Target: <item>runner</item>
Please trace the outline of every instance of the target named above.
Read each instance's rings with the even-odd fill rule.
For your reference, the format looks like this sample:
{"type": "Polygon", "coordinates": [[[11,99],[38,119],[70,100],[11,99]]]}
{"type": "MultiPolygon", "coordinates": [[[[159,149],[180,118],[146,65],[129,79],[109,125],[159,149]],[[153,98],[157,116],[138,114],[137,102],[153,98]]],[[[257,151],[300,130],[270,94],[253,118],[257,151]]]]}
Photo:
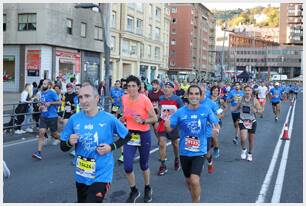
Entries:
{"type": "Polygon", "coordinates": [[[124,169],[126,173],[128,181],[131,191],[128,198],[125,202],[131,203],[135,203],[140,195],[140,193],[136,187],[135,176],[133,170],[133,163],[134,159],[137,149],[139,150],[140,160],[140,167],[143,172],[144,182],[145,186],[144,191],[144,202],[152,202],[152,190],[150,186],[150,171],[148,163],[149,159],[149,154],[151,146],[151,137],[150,124],[154,124],[157,120],[157,116],[156,115],[152,104],[148,97],[139,93],[139,90],[141,82],[136,76],[131,75],[126,79],[127,83],[128,93],[122,97],[123,111],[123,119],[125,119],[128,128],[131,133],[132,137],[130,141],[124,146],[124,169]]]}
{"type": "Polygon", "coordinates": [[[275,122],[277,122],[279,118],[280,114],[280,110],[281,98],[283,94],[283,90],[279,87],[279,83],[277,82],[275,82],[274,86],[275,87],[270,90],[270,98],[272,105],[273,112],[275,115],[275,122]]]}
{"type": "MultiPolygon", "coordinates": [[[[211,95],[210,99],[217,105],[217,113],[216,113],[219,120],[219,124],[221,128],[222,125],[222,120],[224,117],[225,112],[227,111],[227,107],[226,103],[223,98],[220,94],[220,88],[217,86],[213,86],[211,89],[211,95]]],[[[220,153],[218,141],[218,136],[217,136],[211,140],[213,140],[213,154],[214,158],[218,158],[220,155],[220,153]]]]}
{"type": "Polygon", "coordinates": [[[161,176],[166,174],[168,170],[165,163],[166,159],[166,157],[167,139],[171,140],[171,142],[173,149],[175,159],[174,162],[174,168],[177,172],[180,168],[179,159],[178,144],[178,140],[179,136],[177,128],[170,133],[169,133],[165,131],[164,121],[165,121],[164,117],[169,113],[173,113],[179,108],[183,106],[183,104],[182,99],[173,93],[174,91],[174,84],[171,82],[166,82],[164,88],[164,95],[160,96],[159,104],[160,106],[160,114],[159,123],[156,129],[157,133],[157,137],[159,142],[159,151],[161,164],[158,172],[158,176],[161,176]]]}
{"type": "Polygon", "coordinates": [[[189,106],[184,106],[178,110],[171,116],[170,121],[167,117],[165,123],[168,132],[177,127],[179,130],[180,137],[179,150],[180,156],[180,160],[187,185],[192,197],[192,203],[199,203],[201,191],[200,178],[205,158],[204,156],[207,152],[207,138],[205,133],[207,121],[209,121],[214,127],[214,133],[218,133],[218,119],[213,113],[210,108],[204,105],[200,105],[200,99],[202,95],[202,92],[200,87],[196,85],[192,85],[188,88],[187,92],[189,100],[189,106]]]}
{"type": "Polygon", "coordinates": [[[70,150],[75,145],[76,150],[75,165],[75,177],[77,192],[77,199],[78,203],[101,203],[109,189],[113,177],[114,161],[112,151],[118,148],[130,140],[131,137],[127,130],[122,123],[110,114],[103,111],[98,110],[99,95],[97,89],[88,83],[84,83],[79,92],[79,99],[82,111],[71,116],[61,135],[61,150],[65,152],[70,150]],[[113,137],[116,132],[120,137],[115,143],[113,137]]]}
{"type": "Polygon", "coordinates": [[[239,117],[240,115],[239,110],[234,109],[237,105],[239,101],[240,101],[242,96],[244,95],[240,88],[240,83],[238,82],[236,82],[234,86],[234,89],[229,93],[227,97],[227,101],[230,106],[230,108],[235,129],[235,136],[233,139],[233,143],[236,144],[238,143],[239,133],[239,117]]]}
{"type": "Polygon", "coordinates": [[[265,85],[263,80],[260,84],[261,85],[257,88],[258,94],[258,101],[260,104],[262,108],[261,112],[262,110],[262,112],[260,116],[262,119],[263,117],[264,109],[266,101],[267,94],[269,93],[268,89],[265,85]]]}
{"type": "Polygon", "coordinates": [[[42,90],[40,99],[41,105],[40,104],[39,110],[41,111],[39,127],[38,149],[39,150],[32,154],[32,157],[38,159],[38,160],[42,160],[42,155],[41,153],[43,149],[45,142],[45,136],[46,132],[49,127],[51,131],[51,136],[55,139],[59,139],[59,133],[57,132],[58,124],[58,119],[57,108],[60,104],[61,106],[61,102],[58,97],[58,96],[54,91],[50,89],[51,87],[51,80],[47,79],[43,81],[42,90]]]}
{"type": "Polygon", "coordinates": [[[241,100],[237,105],[237,109],[240,110],[239,129],[240,127],[241,149],[241,159],[248,159],[246,160],[251,161],[253,160],[252,156],[253,152],[254,138],[257,124],[256,121],[256,113],[261,113],[262,112],[262,108],[257,99],[253,96],[252,95],[252,88],[248,85],[244,87],[244,95],[241,100]],[[248,155],[247,153],[246,144],[247,132],[248,134],[248,155]]]}
{"type": "Polygon", "coordinates": [[[64,96],[64,102],[65,100],[64,109],[63,121],[64,127],[67,124],[68,120],[72,115],[75,111],[76,109],[74,103],[76,97],[77,99],[77,94],[73,92],[73,87],[72,83],[68,83],[67,85],[66,83],[66,89],[67,91],[64,96]]]}

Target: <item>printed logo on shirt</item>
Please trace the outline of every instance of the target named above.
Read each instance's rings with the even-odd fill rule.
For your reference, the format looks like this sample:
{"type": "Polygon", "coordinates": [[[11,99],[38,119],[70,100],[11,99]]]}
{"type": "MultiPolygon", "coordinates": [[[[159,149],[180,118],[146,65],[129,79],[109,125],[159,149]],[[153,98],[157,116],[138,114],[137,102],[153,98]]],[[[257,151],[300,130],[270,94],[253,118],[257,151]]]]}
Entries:
{"type": "Polygon", "coordinates": [[[187,123],[187,127],[191,133],[198,134],[201,132],[201,121],[199,120],[191,120],[191,121],[187,123]]]}
{"type": "Polygon", "coordinates": [[[84,129],[91,130],[93,129],[93,125],[91,124],[87,124],[89,125],[85,125],[84,128],[84,129]]]}

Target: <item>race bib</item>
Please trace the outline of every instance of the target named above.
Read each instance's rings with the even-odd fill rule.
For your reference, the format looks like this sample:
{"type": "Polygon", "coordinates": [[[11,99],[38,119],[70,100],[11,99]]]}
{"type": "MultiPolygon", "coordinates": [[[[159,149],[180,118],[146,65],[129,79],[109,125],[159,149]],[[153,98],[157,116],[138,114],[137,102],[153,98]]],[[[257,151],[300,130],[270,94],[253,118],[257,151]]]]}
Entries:
{"type": "Polygon", "coordinates": [[[71,106],[65,106],[65,111],[69,113],[71,112],[71,106]]]}
{"type": "Polygon", "coordinates": [[[252,129],[253,121],[251,120],[243,120],[243,124],[246,129],[252,129]]]}
{"type": "Polygon", "coordinates": [[[200,141],[198,137],[188,136],[186,137],[185,138],[185,150],[193,152],[199,152],[200,150],[200,141]]]}
{"type": "Polygon", "coordinates": [[[94,179],[96,174],[96,163],[95,159],[86,158],[84,157],[79,156],[77,157],[76,166],[76,174],[81,176],[84,177],[94,179]]]}
{"type": "Polygon", "coordinates": [[[133,133],[132,132],[131,137],[130,141],[126,144],[133,146],[141,146],[141,141],[140,134],[133,133]]]}
{"type": "Polygon", "coordinates": [[[248,113],[249,114],[251,110],[249,106],[242,106],[242,112],[244,113],[248,113]]]}
{"type": "Polygon", "coordinates": [[[112,105],[112,112],[117,112],[119,109],[119,107],[114,105],[113,107],[112,105]]]}
{"type": "Polygon", "coordinates": [[[240,96],[235,96],[234,99],[235,102],[240,102],[241,98],[240,96]]]}

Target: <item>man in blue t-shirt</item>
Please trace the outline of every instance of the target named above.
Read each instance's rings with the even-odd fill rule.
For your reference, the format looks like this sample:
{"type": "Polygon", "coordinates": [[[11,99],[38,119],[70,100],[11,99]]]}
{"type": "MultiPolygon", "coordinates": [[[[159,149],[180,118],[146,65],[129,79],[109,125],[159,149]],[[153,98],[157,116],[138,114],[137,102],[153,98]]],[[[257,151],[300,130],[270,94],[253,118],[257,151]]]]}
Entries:
{"type": "Polygon", "coordinates": [[[51,89],[52,85],[52,84],[51,80],[45,79],[42,85],[42,89],[40,101],[40,105],[39,109],[41,113],[40,115],[39,130],[38,147],[38,151],[34,152],[31,157],[38,159],[38,160],[42,160],[42,156],[41,152],[42,152],[45,141],[45,135],[49,127],[51,131],[51,136],[56,140],[60,139],[59,138],[59,133],[57,132],[58,116],[58,106],[62,104],[58,96],[55,91],[51,89]]]}
{"type": "Polygon", "coordinates": [[[115,86],[111,88],[111,92],[112,104],[111,113],[115,115],[117,118],[120,113],[121,113],[122,109],[122,97],[124,94],[124,90],[119,86],[121,85],[120,80],[118,80],[115,82],[115,86]]]}
{"type": "Polygon", "coordinates": [[[239,82],[236,82],[234,86],[233,90],[231,90],[227,97],[227,101],[230,106],[230,108],[235,129],[235,136],[233,139],[233,143],[236,144],[238,143],[239,133],[240,133],[239,128],[239,122],[240,114],[239,110],[236,109],[237,104],[241,101],[241,99],[244,95],[243,91],[241,91],[241,87],[239,82]]]}
{"type": "Polygon", "coordinates": [[[111,151],[120,147],[124,144],[129,141],[131,137],[129,132],[119,120],[112,115],[98,109],[99,95],[96,88],[88,83],[84,83],[79,92],[79,101],[82,111],[71,116],[61,135],[61,150],[65,152],[70,150],[75,144],[75,151],[76,155],[74,159],[75,165],[75,177],[78,203],[99,203],[103,202],[104,197],[110,186],[113,177],[114,161],[113,154],[111,151]],[[118,134],[120,138],[114,143],[114,134],[118,134]]]}
{"type": "Polygon", "coordinates": [[[280,86],[279,88],[279,83],[277,82],[275,82],[274,86],[275,87],[270,90],[270,98],[272,105],[273,112],[275,115],[275,122],[277,122],[279,118],[280,112],[280,104],[282,100],[282,96],[284,91],[280,86]]]}
{"type": "Polygon", "coordinates": [[[211,123],[213,127],[213,133],[219,133],[218,119],[213,112],[208,106],[200,104],[200,100],[202,93],[201,88],[196,85],[191,85],[187,91],[189,102],[189,106],[184,106],[176,111],[173,115],[172,113],[170,120],[166,118],[165,123],[167,131],[170,131],[175,128],[178,128],[180,137],[179,144],[179,150],[181,166],[189,189],[191,193],[193,203],[199,203],[200,201],[201,188],[200,183],[200,177],[202,170],[205,158],[205,154],[207,154],[207,135],[206,137],[207,122],[211,123]]]}

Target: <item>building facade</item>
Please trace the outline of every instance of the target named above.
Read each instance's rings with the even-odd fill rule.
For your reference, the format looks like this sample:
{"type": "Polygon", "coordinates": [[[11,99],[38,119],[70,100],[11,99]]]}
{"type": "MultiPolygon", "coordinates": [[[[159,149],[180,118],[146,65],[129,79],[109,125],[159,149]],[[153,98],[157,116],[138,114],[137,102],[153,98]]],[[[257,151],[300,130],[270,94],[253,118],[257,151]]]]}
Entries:
{"type": "Polygon", "coordinates": [[[172,78],[176,78],[183,79],[187,77],[193,78],[204,79],[208,78],[211,74],[213,65],[215,53],[209,51],[215,51],[214,46],[215,38],[215,20],[213,15],[206,7],[201,4],[195,3],[179,3],[181,4],[171,3],[170,6],[171,19],[170,30],[170,44],[169,67],[169,73],[172,78]]]}
{"type": "Polygon", "coordinates": [[[301,3],[281,3],[280,6],[280,23],[279,27],[280,33],[280,43],[286,45],[302,45],[303,43],[303,4],[301,3]]]}
{"type": "MultiPolygon", "coordinates": [[[[104,79],[103,34],[101,15],[98,11],[86,9],[76,9],[74,4],[4,4],[3,13],[3,72],[4,92],[17,92],[22,90],[25,83],[37,82],[43,78],[55,79],[58,75],[65,75],[67,81],[74,76],[78,82],[88,81],[97,82],[104,79]]],[[[164,75],[168,69],[169,34],[170,14],[166,4],[152,4],[131,3],[127,4],[112,4],[112,12],[110,20],[112,46],[110,58],[112,81],[132,74],[145,77],[149,80],[164,75]],[[150,9],[152,17],[146,16],[150,9]],[[151,24],[152,30],[148,29],[151,24]]]]}

